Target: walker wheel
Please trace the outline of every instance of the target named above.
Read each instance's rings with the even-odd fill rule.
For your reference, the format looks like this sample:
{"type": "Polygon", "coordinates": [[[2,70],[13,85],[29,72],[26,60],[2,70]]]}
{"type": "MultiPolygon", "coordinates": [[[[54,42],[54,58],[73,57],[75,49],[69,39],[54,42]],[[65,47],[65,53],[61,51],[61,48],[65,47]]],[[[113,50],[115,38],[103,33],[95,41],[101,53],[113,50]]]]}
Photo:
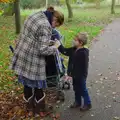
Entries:
{"type": "Polygon", "coordinates": [[[69,91],[70,87],[70,83],[66,82],[65,84],[64,82],[62,89],[68,89],[69,91]]]}

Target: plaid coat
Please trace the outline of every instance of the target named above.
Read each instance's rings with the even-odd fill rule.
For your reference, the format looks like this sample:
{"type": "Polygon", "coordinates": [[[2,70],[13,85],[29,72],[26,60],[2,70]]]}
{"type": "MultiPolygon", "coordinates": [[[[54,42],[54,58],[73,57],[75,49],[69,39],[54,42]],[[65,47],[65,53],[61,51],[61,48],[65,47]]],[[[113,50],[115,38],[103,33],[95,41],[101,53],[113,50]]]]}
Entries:
{"type": "Polygon", "coordinates": [[[14,70],[16,74],[23,76],[31,80],[46,80],[46,72],[45,67],[46,65],[45,60],[45,56],[51,55],[56,53],[56,48],[54,47],[49,47],[49,41],[51,38],[52,34],[52,30],[51,26],[48,21],[44,13],[43,12],[39,12],[32,15],[25,21],[23,29],[18,39],[18,42],[15,49],[13,58],[12,59],[12,63],[10,68],[14,70]]]}

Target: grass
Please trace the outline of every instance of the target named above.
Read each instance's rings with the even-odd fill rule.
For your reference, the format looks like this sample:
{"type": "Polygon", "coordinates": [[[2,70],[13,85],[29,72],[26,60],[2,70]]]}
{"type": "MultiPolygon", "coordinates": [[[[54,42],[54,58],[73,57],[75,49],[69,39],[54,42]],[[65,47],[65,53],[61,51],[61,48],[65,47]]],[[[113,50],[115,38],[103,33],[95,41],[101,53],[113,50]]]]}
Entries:
{"type": "MultiPolygon", "coordinates": [[[[98,10],[94,9],[87,9],[75,8],[73,12],[74,12],[74,16],[73,21],[69,22],[67,20],[67,10],[68,9],[60,7],[62,8],[56,8],[62,11],[65,15],[66,20],[64,25],[61,27],[59,29],[64,37],[64,43],[66,47],[70,47],[72,44],[72,40],[77,33],[82,31],[83,32],[88,32],[88,33],[90,37],[88,46],[89,46],[92,39],[100,33],[100,32],[104,27],[107,24],[114,18],[119,16],[119,14],[114,15],[110,15],[110,10],[107,8],[102,9],[98,10]]],[[[15,34],[14,17],[6,17],[0,16],[0,56],[0,90],[6,90],[13,89],[14,86],[15,88],[14,81],[16,78],[15,79],[14,75],[8,68],[12,54],[10,50],[9,49],[9,45],[14,45],[14,40],[16,39],[17,35],[15,34]]],[[[22,22],[23,24],[24,19],[30,14],[34,13],[35,12],[39,10],[21,10],[22,22]]],[[[120,13],[120,9],[116,9],[117,13],[120,13]]]]}

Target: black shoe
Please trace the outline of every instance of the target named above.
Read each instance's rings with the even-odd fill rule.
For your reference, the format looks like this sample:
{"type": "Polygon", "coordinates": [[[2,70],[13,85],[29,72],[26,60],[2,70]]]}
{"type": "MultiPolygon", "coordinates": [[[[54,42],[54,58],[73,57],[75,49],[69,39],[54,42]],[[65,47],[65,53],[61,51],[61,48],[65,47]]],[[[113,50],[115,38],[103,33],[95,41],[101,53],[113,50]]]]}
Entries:
{"type": "Polygon", "coordinates": [[[93,107],[92,106],[90,103],[89,105],[85,105],[81,108],[80,109],[81,112],[84,112],[89,110],[93,107]]]}

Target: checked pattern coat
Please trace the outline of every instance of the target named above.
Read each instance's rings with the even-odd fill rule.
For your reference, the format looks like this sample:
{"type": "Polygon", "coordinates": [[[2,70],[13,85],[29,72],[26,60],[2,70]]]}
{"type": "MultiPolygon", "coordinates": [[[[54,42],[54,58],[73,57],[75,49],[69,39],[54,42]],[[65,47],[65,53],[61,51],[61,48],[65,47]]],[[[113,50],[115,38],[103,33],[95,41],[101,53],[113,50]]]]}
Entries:
{"type": "Polygon", "coordinates": [[[45,56],[51,55],[56,53],[57,49],[54,47],[49,47],[49,42],[51,38],[52,34],[52,30],[51,26],[48,21],[44,13],[43,12],[39,12],[27,17],[29,18],[25,21],[23,29],[18,39],[18,41],[15,49],[13,58],[12,59],[12,63],[10,68],[15,71],[16,74],[23,76],[31,80],[46,80],[46,72],[45,67],[46,65],[45,60],[45,56]]]}

